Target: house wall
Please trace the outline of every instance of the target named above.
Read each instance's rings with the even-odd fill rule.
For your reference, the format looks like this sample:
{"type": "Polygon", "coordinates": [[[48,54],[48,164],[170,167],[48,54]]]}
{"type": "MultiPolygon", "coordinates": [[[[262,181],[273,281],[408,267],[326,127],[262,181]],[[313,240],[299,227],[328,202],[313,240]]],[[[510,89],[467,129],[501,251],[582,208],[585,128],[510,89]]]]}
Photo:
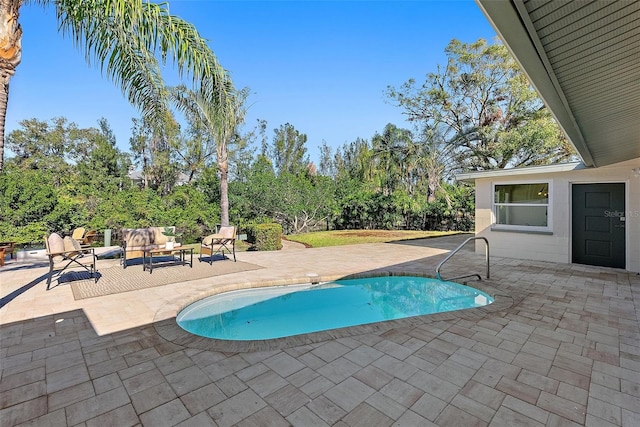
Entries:
{"type": "MultiPolygon", "coordinates": [[[[640,168],[640,158],[634,160],[604,167],[564,172],[483,178],[476,178],[476,235],[485,237],[489,240],[491,256],[567,263],[571,262],[571,184],[618,182],[625,183],[626,193],[626,264],[629,271],[640,272],[640,176],[634,176],[633,168],[640,168]],[[537,234],[520,232],[492,230],[493,219],[492,208],[494,184],[547,181],[549,181],[550,222],[552,230],[549,234],[537,234]]],[[[484,254],[484,242],[479,240],[476,244],[476,251],[484,254]]]]}

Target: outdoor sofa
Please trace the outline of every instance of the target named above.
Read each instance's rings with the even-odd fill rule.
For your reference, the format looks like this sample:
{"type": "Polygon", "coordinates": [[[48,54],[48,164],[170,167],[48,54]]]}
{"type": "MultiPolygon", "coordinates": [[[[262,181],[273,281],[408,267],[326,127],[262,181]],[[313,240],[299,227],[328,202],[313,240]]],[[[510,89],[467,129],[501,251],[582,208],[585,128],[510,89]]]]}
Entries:
{"type": "MultiPolygon", "coordinates": [[[[175,226],[170,227],[157,227],[135,228],[126,228],[122,229],[122,244],[121,261],[124,269],[126,268],[128,260],[135,258],[139,258],[143,256],[143,251],[153,249],[165,248],[168,241],[172,241],[173,237],[163,234],[166,229],[171,229],[175,236],[175,226]]],[[[175,246],[180,246],[180,243],[175,243],[175,246]]]]}

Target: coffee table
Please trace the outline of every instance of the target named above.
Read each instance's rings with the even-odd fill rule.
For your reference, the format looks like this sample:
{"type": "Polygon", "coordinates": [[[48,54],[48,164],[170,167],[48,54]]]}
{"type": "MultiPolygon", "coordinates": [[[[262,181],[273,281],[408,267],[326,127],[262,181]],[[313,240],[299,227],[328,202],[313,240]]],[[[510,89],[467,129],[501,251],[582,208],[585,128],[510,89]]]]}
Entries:
{"type": "Polygon", "coordinates": [[[143,271],[149,270],[152,274],[154,263],[154,255],[156,259],[155,265],[189,265],[191,269],[193,266],[193,247],[184,247],[180,246],[173,249],[160,248],[156,249],[148,249],[143,251],[143,271]],[[162,259],[162,257],[166,258],[167,254],[171,256],[170,260],[162,259]],[[189,253],[190,257],[188,261],[186,259],[186,254],[189,253]]]}

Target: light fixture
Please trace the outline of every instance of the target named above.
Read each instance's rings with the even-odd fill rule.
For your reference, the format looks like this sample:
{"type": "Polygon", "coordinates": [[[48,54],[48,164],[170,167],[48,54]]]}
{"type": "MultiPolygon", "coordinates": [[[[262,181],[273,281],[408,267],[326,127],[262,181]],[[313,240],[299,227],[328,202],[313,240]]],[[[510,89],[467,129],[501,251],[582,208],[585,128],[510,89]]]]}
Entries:
{"type": "Polygon", "coordinates": [[[632,168],[633,175],[636,177],[640,177],[640,167],[634,167],[636,168],[632,168]]]}

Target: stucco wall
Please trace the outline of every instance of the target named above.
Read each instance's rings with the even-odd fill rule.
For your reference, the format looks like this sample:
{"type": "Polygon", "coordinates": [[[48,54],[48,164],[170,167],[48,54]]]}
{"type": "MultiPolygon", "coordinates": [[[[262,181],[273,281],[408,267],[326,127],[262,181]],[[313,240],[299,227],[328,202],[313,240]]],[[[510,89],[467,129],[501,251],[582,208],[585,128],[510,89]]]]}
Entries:
{"type": "MultiPolygon", "coordinates": [[[[533,173],[524,175],[476,179],[476,235],[485,237],[489,240],[491,255],[505,257],[566,263],[571,263],[571,184],[617,182],[625,183],[626,195],[626,260],[627,270],[640,272],[640,176],[634,176],[633,168],[640,168],[640,158],[635,160],[600,168],[540,174],[533,173]],[[492,193],[493,185],[499,183],[533,182],[550,180],[550,223],[553,234],[535,234],[492,230],[492,193]]],[[[475,249],[484,254],[484,241],[477,241],[475,249]]]]}

